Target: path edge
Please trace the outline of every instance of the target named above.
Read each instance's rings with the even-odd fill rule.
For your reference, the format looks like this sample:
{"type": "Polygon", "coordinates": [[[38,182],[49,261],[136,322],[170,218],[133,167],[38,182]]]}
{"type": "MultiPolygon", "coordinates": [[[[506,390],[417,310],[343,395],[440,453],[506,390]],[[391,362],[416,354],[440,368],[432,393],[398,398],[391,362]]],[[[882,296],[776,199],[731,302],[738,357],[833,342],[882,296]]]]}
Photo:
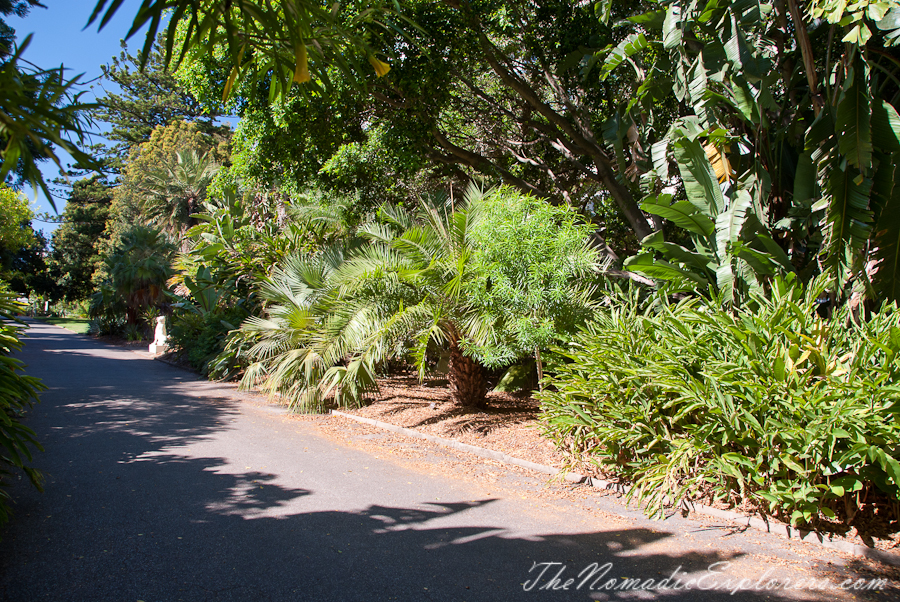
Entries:
{"type": "MultiPolygon", "coordinates": [[[[744,527],[798,541],[842,552],[850,555],[878,561],[888,565],[900,567],[900,555],[844,541],[836,541],[821,533],[799,529],[783,523],[775,522],[729,510],[723,510],[687,501],[682,504],[682,509],[689,512],[730,521],[744,527]]],[[[331,409],[331,414],[380,428],[392,432],[410,437],[429,441],[441,446],[473,454],[477,456],[502,462],[552,476],[562,474],[566,481],[577,484],[583,483],[599,489],[625,494],[631,489],[626,485],[602,479],[587,477],[575,472],[564,472],[556,468],[516,458],[507,454],[421,432],[381,421],[331,409]]]]}

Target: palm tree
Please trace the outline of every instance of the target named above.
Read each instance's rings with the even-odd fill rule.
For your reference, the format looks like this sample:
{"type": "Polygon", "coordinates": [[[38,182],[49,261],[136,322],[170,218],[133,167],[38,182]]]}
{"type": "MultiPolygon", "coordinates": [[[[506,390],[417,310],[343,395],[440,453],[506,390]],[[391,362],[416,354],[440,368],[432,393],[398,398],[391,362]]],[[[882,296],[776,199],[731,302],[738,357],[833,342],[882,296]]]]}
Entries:
{"type": "MultiPolygon", "coordinates": [[[[246,347],[248,341],[255,343],[245,352],[250,362],[241,384],[246,387],[258,386],[263,390],[287,400],[290,406],[308,411],[324,410],[324,399],[332,392],[338,405],[361,404],[370,393],[377,391],[372,354],[365,356],[355,351],[363,344],[360,337],[352,338],[353,329],[344,329],[343,336],[334,336],[334,325],[340,296],[329,280],[344,258],[342,248],[332,248],[316,257],[304,260],[296,256],[289,257],[260,287],[259,294],[267,308],[265,317],[249,317],[231,339],[239,339],[240,346],[246,347]]],[[[358,334],[366,329],[356,329],[358,334]]]]}
{"type": "Polygon", "coordinates": [[[356,311],[358,304],[353,294],[358,289],[365,290],[373,280],[387,281],[404,290],[408,298],[396,304],[392,311],[373,324],[368,339],[371,345],[395,348],[402,341],[412,341],[412,353],[423,378],[428,344],[436,344],[449,351],[448,379],[451,396],[460,405],[479,406],[483,404],[487,388],[484,367],[467,350],[471,347],[491,344],[495,337],[495,321],[466,295],[467,285],[476,280],[477,274],[471,261],[474,253],[469,234],[478,217],[477,203],[485,194],[474,186],[468,191],[465,204],[454,211],[445,200],[431,199],[420,203],[419,224],[409,224],[397,210],[387,216],[394,229],[405,228],[398,236],[377,224],[365,225],[360,232],[374,243],[344,263],[335,273],[335,284],[351,298],[344,311],[356,311]]]}
{"type": "Polygon", "coordinates": [[[138,324],[142,310],[160,303],[164,296],[165,283],[171,271],[170,266],[174,248],[160,231],[144,226],[136,226],[124,234],[120,243],[106,260],[111,285],[117,296],[125,302],[127,322],[131,324],[138,324]]]}
{"type": "Polygon", "coordinates": [[[174,164],[164,165],[146,174],[146,183],[143,189],[142,211],[151,224],[161,229],[172,236],[182,238],[185,232],[198,221],[191,217],[202,209],[202,203],[206,199],[207,189],[220,167],[213,159],[210,152],[200,156],[195,149],[176,151],[174,164]]]}
{"type": "MultiPolygon", "coordinates": [[[[497,203],[505,202],[502,194],[470,188],[461,206],[452,207],[444,200],[423,200],[415,216],[395,207],[382,207],[378,220],[366,223],[356,233],[361,240],[350,248],[334,248],[310,260],[292,259],[278,268],[260,290],[267,316],[248,319],[235,339],[237,348],[247,349],[248,339],[255,341],[246,358],[251,361],[243,384],[261,386],[308,410],[324,409],[324,399],[333,392],[338,403],[361,403],[368,394],[377,390],[374,368],[390,359],[411,357],[424,379],[428,354],[438,348],[447,353],[449,390],[455,402],[463,406],[482,406],[486,392],[485,364],[498,367],[532,351],[540,363],[540,337],[518,335],[509,322],[523,319],[516,313],[528,309],[529,320],[567,317],[576,321],[590,312],[592,287],[578,281],[595,267],[596,253],[586,247],[573,248],[570,239],[578,233],[578,227],[554,231],[568,241],[561,247],[551,247],[560,255],[541,265],[556,265],[573,280],[564,293],[559,286],[544,293],[529,289],[528,301],[490,298],[490,273],[507,278],[505,295],[512,295],[510,287],[538,288],[548,285],[495,269],[496,257],[486,255],[485,237],[494,226],[487,218],[496,216],[497,203]],[[543,297],[564,296],[564,300],[543,297]]],[[[525,236],[526,230],[513,219],[503,224],[525,236]]],[[[545,228],[562,227],[549,218],[545,228]]]]}
{"type": "Polygon", "coordinates": [[[313,260],[290,259],[267,280],[259,293],[267,305],[267,318],[249,318],[240,330],[257,341],[248,354],[253,362],[245,373],[244,386],[259,385],[290,400],[292,404],[310,410],[322,409],[323,399],[333,393],[338,403],[361,403],[368,393],[376,391],[375,365],[411,352],[423,378],[429,344],[436,344],[450,351],[448,384],[454,400],[462,406],[482,406],[487,388],[484,367],[466,351],[469,345],[488,345],[494,336],[492,319],[468,301],[463,291],[475,275],[471,268],[472,249],[467,235],[478,213],[461,207],[455,211],[442,202],[422,202],[417,223],[401,209],[386,207],[381,210],[382,221],[369,223],[358,232],[368,243],[347,254],[334,248],[313,260]]]}

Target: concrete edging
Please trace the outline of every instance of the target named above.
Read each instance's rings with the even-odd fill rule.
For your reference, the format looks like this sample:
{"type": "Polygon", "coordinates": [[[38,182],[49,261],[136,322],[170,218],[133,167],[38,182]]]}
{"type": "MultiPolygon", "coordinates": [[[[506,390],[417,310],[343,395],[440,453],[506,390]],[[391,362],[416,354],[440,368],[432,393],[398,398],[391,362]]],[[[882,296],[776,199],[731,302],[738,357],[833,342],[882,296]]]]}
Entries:
{"type": "Polygon", "coordinates": [[[359,422],[372,425],[383,429],[415,438],[427,440],[442,446],[470,453],[482,457],[504,462],[546,474],[553,475],[559,473],[558,469],[543,465],[518,459],[503,453],[490,450],[419,432],[415,430],[397,426],[376,420],[349,414],[332,409],[331,414],[344,417],[359,422]]]}
{"type": "MultiPolygon", "coordinates": [[[[684,502],[681,508],[694,513],[726,520],[759,531],[779,535],[788,539],[797,540],[857,556],[879,561],[892,566],[900,566],[900,555],[844,541],[836,541],[818,532],[799,529],[777,522],[770,522],[764,519],[728,510],[724,510],[690,502],[684,502]]],[[[332,410],[331,414],[343,417],[409,437],[426,440],[445,447],[510,464],[552,476],[559,474],[560,470],[552,467],[519,459],[503,453],[419,432],[415,430],[372,419],[332,410]]],[[[630,490],[630,486],[601,479],[591,478],[572,471],[564,475],[565,480],[572,483],[585,483],[595,488],[625,494],[630,490]]]]}

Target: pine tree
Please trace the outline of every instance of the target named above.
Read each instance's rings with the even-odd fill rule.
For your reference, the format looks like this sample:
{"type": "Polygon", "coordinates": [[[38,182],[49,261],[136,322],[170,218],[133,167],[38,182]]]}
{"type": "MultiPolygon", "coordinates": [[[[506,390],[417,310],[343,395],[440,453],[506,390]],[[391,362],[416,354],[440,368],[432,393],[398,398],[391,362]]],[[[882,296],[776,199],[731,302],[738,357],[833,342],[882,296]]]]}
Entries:
{"type": "Polygon", "coordinates": [[[216,125],[216,119],[219,115],[210,113],[180,84],[173,73],[166,69],[163,52],[159,45],[155,45],[144,69],[140,69],[141,57],[130,54],[123,42],[123,51],[111,63],[103,67],[104,79],[114,84],[99,101],[101,107],[94,112],[94,117],[99,121],[108,123],[110,127],[106,137],[115,144],[104,151],[112,168],[118,170],[126,160],[130,151],[149,140],[154,129],[167,126],[177,121],[186,121],[196,124],[198,131],[219,139],[230,139],[230,128],[226,125],[216,125]],[[112,91],[114,87],[119,87],[119,92],[112,91]]]}
{"type": "Polygon", "coordinates": [[[88,298],[93,291],[93,276],[102,262],[101,245],[109,237],[106,228],[112,202],[112,189],[107,181],[99,177],[92,177],[75,182],[62,215],[63,223],[53,234],[50,258],[50,273],[58,284],[60,296],[68,300],[80,300],[88,298]]]}

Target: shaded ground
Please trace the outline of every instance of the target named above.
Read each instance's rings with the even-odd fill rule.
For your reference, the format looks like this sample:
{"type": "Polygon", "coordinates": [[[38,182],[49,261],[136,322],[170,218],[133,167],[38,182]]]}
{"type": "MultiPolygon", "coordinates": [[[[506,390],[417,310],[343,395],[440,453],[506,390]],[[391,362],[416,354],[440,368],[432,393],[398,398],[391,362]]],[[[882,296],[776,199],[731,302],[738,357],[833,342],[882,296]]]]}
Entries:
{"type": "Polygon", "coordinates": [[[497,468],[494,482],[456,477],[446,468],[457,460],[425,445],[415,458],[372,451],[370,433],[345,429],[340,436],[323,436],[314,420],[297,419],[235,395],[232,388],[206,382],[129,350],[113,348],[51,326],[36,323],[21,358],[50,388],[28,420],[48,449],[35,463],[48,477],[44,495],[21,483],[12,487],[16,516],[4,532],[0,557],[0,600],[411,600],[601,600],[640,597],[680,600],[896,599],[894,585],[882,584],[878,592],[809,589],[809,584],[837,586],[844,578],[871,578],[866,565],[835,554],[678,519],[665,525],[630,516],[617,517],[561,499],[538,498],[527,493],[548,487],[543,480],[497,468]],[[602,589],[624,584],[624,578],[660,580],[674,575],[684,588],[643,593],[602,589]],[[787,590],[773,584],[782,584],[815,579],[800,590],[787,590]]]}
{"type": "MultiPolygon", "coordinates": [[[[582,474],[615,481],[615,477],[603,473],[596,465],[585,463],[574,465],[548,440],[542,437],[539,418],[540,404],[530,397],[493,392],[488,394],[486,408],[479,410],[459,407],[453,403],[445,381],[419,382],[416,376],[398,376],[379,380],[380,394],[375,402],[363,408],[341,411],[504,453],[520,459],[578,472],[582,474]]],[[[890,500],[885,496],[870,495],[868,502],[863,504],[852,526],[836,521],[823,520],[816,524],[815,529],[836,539],[895,552],[900,544],[900,533],[896,533],[896,523],[889,520],[890,500]]],[[[725,503],[706,499],[699,502],[725,509],[735,509],[725,503]]],[[[338,430],[346,427],[346,421],[337,417],[329,417],[338,430]]],[[[755,513],[750,506],[736,510],[751,514],[755,513]]]]}
{"type": "Polygon", "coordinates": [[[362,408],[343,411],[467,443],[501,451],[518,458],[559,468],[565,466],[565,458],[550,442],[542,437],[537,419],[540,409],[539,403],[530,397],[493,392],[488,393],[486,407],[479,411],[463,408],[453,403],[445,381],[434,381],[420,384],[416,376],[398,376],[379,380],[380,395],[375,403],[362,408]]]}

